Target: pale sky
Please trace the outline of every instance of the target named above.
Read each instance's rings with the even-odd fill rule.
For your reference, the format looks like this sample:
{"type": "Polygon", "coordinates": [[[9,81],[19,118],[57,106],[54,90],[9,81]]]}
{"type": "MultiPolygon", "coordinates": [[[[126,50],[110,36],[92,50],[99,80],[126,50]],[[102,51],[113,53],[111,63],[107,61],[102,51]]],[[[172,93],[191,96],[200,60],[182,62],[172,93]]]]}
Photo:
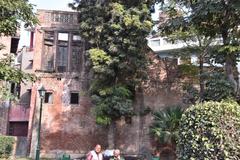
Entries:
{"type": "Polygon", "coordinates": [[[72,10],[68,7],[68,3],[73,2],[73,0],[29,0],[29,2],[37,6],[34,8],[41,9],[57,10],[63,10],[68,11],[72,10]]]}

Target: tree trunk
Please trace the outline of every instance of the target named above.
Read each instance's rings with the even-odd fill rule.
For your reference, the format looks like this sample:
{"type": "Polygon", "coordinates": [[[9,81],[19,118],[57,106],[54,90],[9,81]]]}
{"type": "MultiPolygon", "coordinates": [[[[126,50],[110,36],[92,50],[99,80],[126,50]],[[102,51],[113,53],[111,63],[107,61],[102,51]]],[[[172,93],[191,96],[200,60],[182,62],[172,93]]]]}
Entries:
{"type": "Polygon", "coordinates": [[[116,147],[115,140],[116,122],[115,121],[111,121],[113,122],[109,125],[108,132],[108,149],[114,149],[116,147]]]}
{"type": "Polygon", "coordinates": [[[233,70],[234,65],[234,61],[233,57],[230,56],[232,55],[228,55],[226,56],[225,69],[226,75],[228,79],[232,84],[234,88],[234,91],[237,92],[238,88],[238,84],[234,77],[233,70]]]}
{"type": "Polygon", "coordinates": [[[204,88],[204,84],[203,73],[205,72],[203,70],[204,66],[203,68],[204,59],[203,61],[203,56],[201,53],[199,56],[199,78],[200,92],[200,102],[204,101],[203,100],[204,88]]]}
{"type": "MultiPolygon", "coordinates": [[[[235,61],[236,57],[232,54],[224,53],[226,54],[225,61],[225,72],[228,79],[232,84],[234,88],[234,91],[237,92],[238,88],[238,84],[234,77],[233,69],[234,67],[235,61]]],[[[222,30],[223,45],[226,46],[230,44],[230,40],[228,36],[228,31],[226,28],[222,30]]]]}

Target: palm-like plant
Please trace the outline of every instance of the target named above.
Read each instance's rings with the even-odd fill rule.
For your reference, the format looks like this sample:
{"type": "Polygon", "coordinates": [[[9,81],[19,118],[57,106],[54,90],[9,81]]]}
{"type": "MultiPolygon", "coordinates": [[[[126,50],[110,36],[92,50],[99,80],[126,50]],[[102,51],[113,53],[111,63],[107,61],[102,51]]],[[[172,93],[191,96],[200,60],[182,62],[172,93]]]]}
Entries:
{"type": "Polygon", "coordinates": [[[179,106],[169,106],[169,107],[163,110],[153,113],[154,119],[154,120],[151,126],[150,127],[150,132],[157,140],[157,141],[160,145],[175,146],[178,135],[179,123],[183,113],[183,109],[179,106]]]}

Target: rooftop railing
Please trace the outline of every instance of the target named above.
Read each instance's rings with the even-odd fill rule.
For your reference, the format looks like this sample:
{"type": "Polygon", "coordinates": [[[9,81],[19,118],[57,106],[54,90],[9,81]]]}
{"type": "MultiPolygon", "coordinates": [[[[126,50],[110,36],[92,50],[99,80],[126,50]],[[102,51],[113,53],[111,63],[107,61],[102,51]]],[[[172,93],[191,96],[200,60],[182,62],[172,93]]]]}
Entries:
{"type": "Polygon", "coordinates": [[[77,12],[73,12],[61,11],[50,11],[46,10],[44,14],[44,22],[58,23],[65,24],[76,24],[78,23],[78,19],[77,12]]]}

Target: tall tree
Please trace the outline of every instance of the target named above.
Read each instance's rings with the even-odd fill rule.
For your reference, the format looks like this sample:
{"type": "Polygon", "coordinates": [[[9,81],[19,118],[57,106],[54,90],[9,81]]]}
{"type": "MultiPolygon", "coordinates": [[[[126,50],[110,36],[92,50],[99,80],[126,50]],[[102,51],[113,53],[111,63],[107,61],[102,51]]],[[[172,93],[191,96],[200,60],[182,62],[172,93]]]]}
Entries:
{"type": "MultiPolygon", "coordinates": [[[[34,13],[33,12],[33,6],[30,4],[25,0],[0,0],[0,36],[11,36],[15,34],[19,28],[22,21],[25,25],[25,27],[27,27],[37,23],[37,18],[36,18],[34,13]]],[[[34,78],[30,75],[24,73],[19,70],[12,67],[11,66],[11,56],[10,58],[9,56],[5,58],[0,60],[0,83],[6,82],[20,83],[21,81],[28,80],[34,78]]],[[[1,86],[0,87],[0,99],[3,99],[11,97],[9,93],[9,88],[5,88],[7,87],[3,85],[1,86]]],[[[1,43],[0,50],[4,48],[4,47],[1,43]]]]}
{"type": "MultiPolygon", "coordinates": [[[[161,36],[166,36],[167,41],[169,41],[173,43],[183,43],[185,46],[170,53],[177,57],[181,57],[184,58],[188,57],[197,56],[198,60],[198,75],[193,75],[191,76],[196,76],[199,82],[199,89],[200,87],[199,95],[199,99],[201,102],[204,98],[204,80],[205,82],[204,75],[204,63],[207,63],[211,65],[211,63],[209,60],[210,54],[212,50],[212,46],[214,42],[214,38],[209,36],[209,37],[200,34],[192,25],[187,23],[182,17],[177,17],[183,19],[178,21],[180,23],[175,23],[176,19],[172,20],[168,20],[167,23],[161,24],[159,27],[159,32],[161,36]],[[171,30],[171,32],[168,31],[171,30]]],[[[196,67],[191,64],[185,64],[183,65],[188,65],[194,67],[196,67]]]]}
{"type": "Polygon", "coordinates": [[[25,27],[30,26],[36,23],[38,21],[37,20],[34,13],[33,12],[33,5],[29,3],[28,4],[28,0],[13,0],[15,1],[9,0],[0,0],[0,32],[1,36],[10,36],[16,33],[20,26],[21,22],[23,22],[25,23],[25,27]]]}
{"type": "MultiPolygon", "coordinates": [[[[236,66],[236,58],[239,51],[239,46],[238,48],[239,40],[239,32],[238,28],[240,21],[240,2],[237,0],[214,0],[216,1],[210,0],[169,0],[164,2],[170,4],[167,8],[171,16],[170,19],[174,20],[178,12],[179,6],[184,9],[183,11],[187,13],[182,18],[195,27],[200,34],[206,37],[220,37],[222,40],[222,45],[220,51],[224,58],[225,70],[226,75],[228,79],[233,85],[236,92],[238,86],[237,82],[234,76],[234,69],[236,66]]],[[[163,0],[159,0],[163,3],[163,0]]]]}
{"type": "Polygon", "coordinates": [[[150,12],[150,9],[152,1],[140,0],[133,0],[129,1],[125,0],[76,0],[69,5],[79,12],[80,33],[85,40],[89,43],[89,57],[92,63],[92,69],[94,72],[94,77],[91,83],[91,94],[95,105],[96,121],[101,124],[114,124],[116,120],[122,117],[131,117],[133,114],[133,109],[132,104],[137,86],[144,76],[144,72],[147,62],[146,56],[147,50],[147,45],[146,38],[152,27],[150,12]]]}

